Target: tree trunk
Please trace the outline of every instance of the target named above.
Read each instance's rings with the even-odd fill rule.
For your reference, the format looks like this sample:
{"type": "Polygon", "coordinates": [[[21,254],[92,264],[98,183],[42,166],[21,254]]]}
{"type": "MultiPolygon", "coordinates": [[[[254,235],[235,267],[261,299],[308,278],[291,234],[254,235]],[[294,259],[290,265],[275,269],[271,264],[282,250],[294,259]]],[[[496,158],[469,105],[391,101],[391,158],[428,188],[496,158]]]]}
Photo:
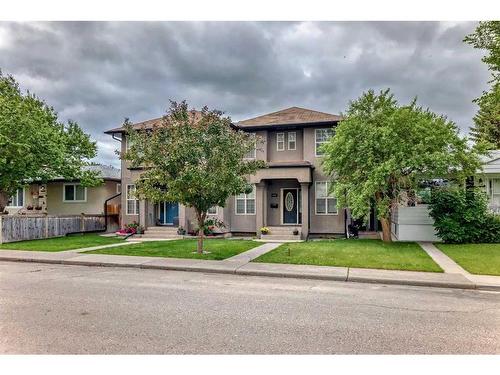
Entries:
{"type": "Polygon", "coordinates": [[[380,218],[380,220],[382,227],[382,238],[384,242],[392,242],[391,234],[390,229],[390,222],[389,218],[380,218]]]}
{"type": "Polygon", "coordinates": [[[203,247],[204,229],[205,217],[206,213],[202,213],[197,211],[198,228],[197,254],[203,254],[203,247]]]}
{"type": "Polygon", "coordinates": [[[0,213],[3,213],[8,203],[10,197],[7,193],[2,190],[0,190],[0,213]]]}

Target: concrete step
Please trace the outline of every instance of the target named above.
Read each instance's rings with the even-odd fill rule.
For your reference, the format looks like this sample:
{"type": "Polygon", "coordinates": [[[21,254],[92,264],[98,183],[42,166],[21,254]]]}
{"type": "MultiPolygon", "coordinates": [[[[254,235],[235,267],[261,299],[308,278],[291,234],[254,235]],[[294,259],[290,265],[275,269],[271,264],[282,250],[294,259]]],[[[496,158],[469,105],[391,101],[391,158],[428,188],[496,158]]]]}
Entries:
{"type": "Polygon", "coordinates": [[[177,238],[181,238],[184,236],[179,235],[176,233],[145,233],[140,236],[141,239],[164,239],[177,238]]]}
{"type": "Polygon", "coordinates": [[[301,240],[301,236],[300,234],[296,235],[290,234],[269,234],[267,235],[261,235],[261,240],[274,240],[272,241],[281,240],[301,240]]]}
{"type": "Polygon", "coordinates": [[[301,232],[301,228],[299,227],[295,227],[289,226],[291,227],[285,226],[276,226],[274,227],[266,227],[270,229],[270,234],[292,234],[294,230],[296,230],[300,233],[301,232]]]}

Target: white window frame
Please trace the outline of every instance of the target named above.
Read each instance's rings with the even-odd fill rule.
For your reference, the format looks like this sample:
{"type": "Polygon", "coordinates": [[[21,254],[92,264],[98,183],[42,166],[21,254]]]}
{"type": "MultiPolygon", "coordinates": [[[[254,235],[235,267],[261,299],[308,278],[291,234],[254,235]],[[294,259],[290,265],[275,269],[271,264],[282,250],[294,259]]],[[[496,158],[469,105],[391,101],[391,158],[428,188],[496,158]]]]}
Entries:
{"type": "Polygon", "coordinates": [[[296,132],[288,132],[287,137],[288,135],[287,143],[288,141],[288,150],[296,150],[297,140],[297,136],[296,132]],[[293,142],[294,146],[293,148],[290,147],[290,143],[293,142]],[[293,133],[293,140],[291,140],[290,136],[292,135],[293,133]]]}
{"type": "Polygon", "coordinates": [[[491,189],[490,193],[492,202],[497,196],[500,198],[500,191],[496,191],[495,188],[495,183],[497,180],[500,186],[500,178],[491,178],[491,189]]]}
{"type": "Polygon", "coordinates": [[[278,132],[280,133],[276,133],[276,141],[277,151],[285,151],[285,133],[283,132],[278,132]],[[282,147],[280,147],[280,144],[282,144],[282,147]],[[281,137],[281,141],[280,139],[281,137]]]}
{"type": "Polygon", "coordinates": [[[85,199],[81,200],[76,199],[76,190],[77,186],[81,186],[81,184],[79,183],[63,183],[63,202],[66,203],[86,203],[87,201],[87,187],[83,187],[84,189],[84,198],[85,199]],[[74,190],[74,199],[72,200],[67,200],[65,194],[66,190],[66,186],[73,186],[74,190]]]}
{"type": "Polygon", "coordinates": [[[116,188],[116,192],[117,194],[121,193],[121,183],[117,183],[116,188]]]}
{"type": "Polygon", "coordinates": [[[139,200],[134,197],[132,198],[129,197],[129,187],[131,187],[132,186],[135,193],[135,184],[127,184],[126,187],[126,215],[131,216],[138,215],[139,213],[139,203],[138,205],[139,200]],[[134,207],[134,212],[132,213],[129,212],[129,206],[128,202],[130,201],[132,201],[136,202],[133,207],[134,207]]]}
{"type": "Polygon", "coordinates": [[[214,206],[210,207],[207,211],[207,215],[210,216],[217,216],[218,214],[218,206],[214,206]],[[210,212],[211,209],[215,209],[215,212],[210,212]]]}
{"type": "Polygon", "coordinates": [[[25,190],[24,186],[23,188],[18,188],[16,191],[15,195],[11,196],[8,200],[12,199],[13,203],[15,198],[16,205],[11,205],[7,204],[6,208],[20,208],[24,207],[25,201],[25,190]],[[19,191],[22,191],[22,197],[23,205],[19,205],[19,191]]]}
{"type": "Polygon", "coordinates": [[[326,215],[330,216],[334,216],[338,215],[339,210],[338,209],[338,205],[337,200],[335,196],[329,194],[329,189],[331,182],[329,181],[316,181],[315,184],[315,214],[317,215],[326,216],[326,215]],[[327,196],[325,197],[318,197],[318,184],[325,184],[326,192],[327,196]],[[334,213],[329,213],[328,207],[330,198],[331,199],[335,199],[336,205],[335,204],[336,212],[334,213]],[[318,200],[320,199],[325,200],[325,212],[323,213],[318,213],[318,200]]]}
{"type": "MultiPolygon", "coordinates": [[[[247,155],[245,155],[244,159],[249,160],[257,159],[256,158],[256,150],[257,144],[256,146],[256,142],[255,140],[253,152],[251,156],[247,155]]],[[[255,138],[256,134],[256,133],[248,133],[254,136],[255,138]]]]}
{"type": "Polygon", "coordinates": [[[243,193],[239,195],[235,196],[235,215],[255,215],[256,213],[256,190],[255,185],[251,185],[253,189],[251,195],[253,192],[253,197],[249,197],[250,194],[243,193]],[[244,212],[242,213],[238,213],[238,200],[240,200],[244,201],[244,212]],[[251,200],[255,201],[254,202],[254,211],[252,212],[248,212],[248,206],[247,202],[251,200]]]}
{"type": "Polygon", "coordinates": [[[315,129],[315,156],[317,157],[321,157],[324,155],[322,154],[318,154],[318,143],[319,145],[320,146],[328,141],[327,140],[319,141],[318,140],[318,132],[321,131],[330,131],[331,134],[330,135],[328,138],[332,137],[334,134],[334,129],[330,128],[317,128],[319,129],[315,129]]]}

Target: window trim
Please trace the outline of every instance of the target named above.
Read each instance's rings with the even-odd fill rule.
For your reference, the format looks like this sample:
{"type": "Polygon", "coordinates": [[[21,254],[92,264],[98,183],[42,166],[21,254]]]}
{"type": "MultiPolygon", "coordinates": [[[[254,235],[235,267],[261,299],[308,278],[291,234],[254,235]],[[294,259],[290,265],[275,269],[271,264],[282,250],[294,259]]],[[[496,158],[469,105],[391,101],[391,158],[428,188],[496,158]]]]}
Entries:
{"type": "Polygon", "coordinates": [[[86,203],[87,201],[87,187],[83,187],[84,189],[84,199],[82,200],[77,200],[76,197],[76,187],[82,185],[79,183],[63,183],[63,187],[62,191],[63,195],[63,203],[86,203]],[[66,186],[73,186],[74,188],[74,198],[76,199],[71,200],[67,200],[65,194],[66,190],[66,186]]]}
{"type": "Polygon", "coordinates": [[[314,198],[315,211],[315,215],[322,216],[337,216],[339,215],[338,202],[336,197],[332,196],[328,196],[328,192],[330,182],[332,181],[323,180],[321,181],[315,181],[315,194],[314,198]],[[318,198],[317,191],[318,182],[319,183],[325,183],[326,185],[326,190],[327,196],[318,198]],[[336,203],[336,212],[334,213],[329,213],[328,210],[328,199],[335,199],[336,203]],[[324,199],[325,201],[325,212],[323,213],[318,213],[317,207],[317,203],[318,199],[324,199]]]}
{"type": "Polygon", "coordinates": [[[294,132],[288,132],[287,136],[287,140],[288,150],[293,151],[297,150],[296,149],[297,143],[297,132],[293,131],[294,132]],[[294,136],[293,142],[294,144],[294,148],[291,148],[290,145],[290,135],[293,134],[294,136]]]}
{"type": "Polygon", "coordinates": [[[135,184],[126,184],[125,199],[126,203],[125,206],[125,214],[128,216],[135,216],[139,215],[139,207],[137,202],[134,206],[136,212],[134,213],[129,213],[129,207],[128,202],[131,201],[139,202],[139,200],[135,198],[131,199],[129,199],[128,194],[128,188],[129,186],[133,186],[135,191],[135,184]]]}
{"type": "Polygon", "coordinates": [[[255,185],[251,185],[253,186],[253,188],[252,192],[254,193],[254,197],[252,198],[248,198],[248,194],[244,193],[240,194],[239,195],[244,195],[244,198],[238,198],[237,194],[235,197],[235,204],[234,209],[235,215],[242,216],[247,216],[256,215],[256,189],[255,185]],[[252,213],[248,213],[247,208],[247,201],[250,200],[254,200],[254,212],[252,213]],[[244,213],[238,213],[237,209],[238,205],[238,203],[237,205],[238,200],[242,200],[245,202],[244,207],[244,213]]]}
{"type": "MultiPolygon", "coordinates": [[[[334,136],[334,132],[333,128],[316,128],[314,132],[315,136],[315,157],[322,157],[323,155],[318,154],[318,146],[317,135],[319,130],[329,130],[331,133],[330,137],[334,136]]],[[[328,141],[323,141],[319,143],[322,145],[328,141]]]]}
{"type": "Polygon", "coordinates": [[[26,194],[25,191],[25,187],[20,188],[16,189],[16,191],[15,195],[17,199],[16,200],[16,204],[19,202],[18,196],[19,197],[18,193],[22,188],[22,197],[23,205],[19,206],[19,205],[9,205],[8,202],[5,208],[10,208],[14,209],[19,208],[23,208],[25,203],[26,194]]]}
{"type": "Polygon", "coordinates": [[[117,194],[121,194],[122,192],[121,187],[121,183],[117,183],[116,186],[116,192],[117,194]]]}
{"type": "Polygon", "coordinates": [[[277,151],[282,152],[280,151],[285,151],[285,133],[283,132],[279,132],[277,133],[276,134],[276,143],[277,151]],[[279,141],[279,136],[281,135],[282,137],[282,141],[279,141]],[[282,149],[280,149],[279,144],[282,143],[282,149]]]}

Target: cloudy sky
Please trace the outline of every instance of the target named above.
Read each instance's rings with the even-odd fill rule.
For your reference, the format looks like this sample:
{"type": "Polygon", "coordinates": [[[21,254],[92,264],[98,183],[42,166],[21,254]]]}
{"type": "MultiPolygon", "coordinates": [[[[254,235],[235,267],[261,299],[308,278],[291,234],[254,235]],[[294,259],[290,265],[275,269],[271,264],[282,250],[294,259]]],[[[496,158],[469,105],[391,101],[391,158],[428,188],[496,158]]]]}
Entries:
{"type": "Polygon", "coordinates": [[[98,161],[120,166],[114,152],[118,144],[102,132],[120,125],[126,116],[135,122],[161,116],[167,108],[169,99],[178,100],[186,99],[192,107],[199,108],[204,105],[223,110],[235,121],[293,106],[298,106],[337,114],[345,110],[349,100],[356,98],[365,90],[391,88],[400,102],[405,103],[417,96],[420,104],[450,117],[466,135],[477,107],[471,101],[487,88],[489,73],[480,59],[483,53],[463,43],[463,37],[474,30],[476,23],[397,22],[287,22],[265,23],[235,22],[104,22],[13,23],[0,22],[0,68],[4,74],[12,74],[20,83],[23,89],[28,89],[44,99],[58,111],[61,119],[74,119],[98,141],[99,151],[98,161]]]}

